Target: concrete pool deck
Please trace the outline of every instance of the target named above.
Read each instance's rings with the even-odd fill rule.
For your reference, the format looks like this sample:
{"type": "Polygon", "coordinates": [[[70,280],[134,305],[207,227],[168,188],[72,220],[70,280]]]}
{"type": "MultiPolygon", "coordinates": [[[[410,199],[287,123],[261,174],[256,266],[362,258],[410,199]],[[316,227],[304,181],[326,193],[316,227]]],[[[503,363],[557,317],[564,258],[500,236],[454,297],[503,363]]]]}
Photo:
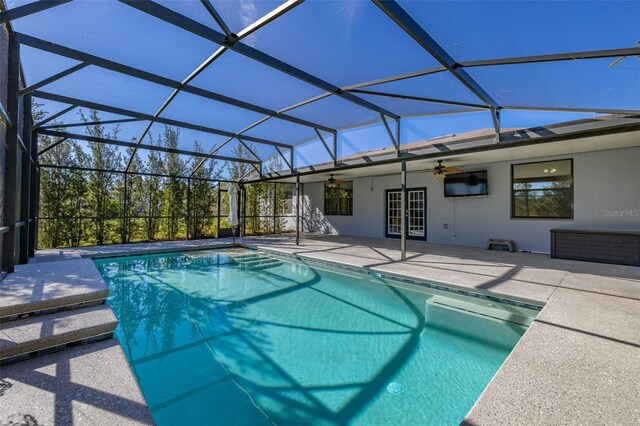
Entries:
{"type": "MultiPolygon", "coordinates": [[[[482,249],[408,241],[407,262],[400,262],[399,240],[337,236],[305,236],[298,247],[291,235],[237,239],[238,243],[308,259],[333,262],[378,272],[443,283],[473,291],[516,299],[545,306],[464,420],[466,425],[513,424],[640,424],[640,285],[640,268],[551,259],[546,255],[489,251],[482,249]]],[[[41,262],[55,261],[56,269],[68,272],[80,267],[84,257],[121,255],[125,253],[136,253],[220,247],[230,244],[230,239],[181,241],[37,251],[33,264],[18,269],[13,280],[29,268],[46,266],[41,262]]]]}

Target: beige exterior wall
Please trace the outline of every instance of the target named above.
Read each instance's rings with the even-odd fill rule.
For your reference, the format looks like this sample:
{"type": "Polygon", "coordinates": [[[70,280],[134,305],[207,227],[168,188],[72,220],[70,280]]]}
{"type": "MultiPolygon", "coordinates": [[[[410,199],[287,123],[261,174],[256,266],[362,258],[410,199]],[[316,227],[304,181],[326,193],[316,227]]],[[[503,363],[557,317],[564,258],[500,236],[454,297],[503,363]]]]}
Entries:
{"type": "MultiPolygon", "coordinates": [[[[465,171],[488,170],[489,195],[485,197],[462,199],[444,198],[443,185],[429,173],[409,173],[407,179],[408,187],[427,187],[427,242],[483,247],[489,238],[511,239],[515,241],[519,249],[546,253],[550,251],[550,228],[565,228],[640,229],[640,147],[590,152],[465,166],[465,171]],[[570,220],[511,219],[510,203],[511,165],[533,161],[541,161],[562,158],[574,158],[574,218],[570,220]]],[[[305,202],[309,218],[306,222],[307,231],[359,236],[384,237],[385,204],[384,191],[388,189],[400,188],[400,174],[354,179],[354,216],[323,216],[324,183],[305,183],[305,202]]]]}

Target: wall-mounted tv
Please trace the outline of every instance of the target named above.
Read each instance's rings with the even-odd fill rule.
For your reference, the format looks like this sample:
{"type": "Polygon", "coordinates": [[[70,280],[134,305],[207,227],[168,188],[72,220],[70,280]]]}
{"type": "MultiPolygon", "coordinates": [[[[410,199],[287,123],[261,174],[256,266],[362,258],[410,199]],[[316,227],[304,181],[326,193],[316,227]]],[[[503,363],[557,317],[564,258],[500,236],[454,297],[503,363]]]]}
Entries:
{"type": "Polygon", "coordinates": [[[459,197],[467,197],[488,196],[487,174],[487,170],[482,171],[478,171],[452,174],[447,175],[444,180],[444,194],[446,198],[459,197]]]}

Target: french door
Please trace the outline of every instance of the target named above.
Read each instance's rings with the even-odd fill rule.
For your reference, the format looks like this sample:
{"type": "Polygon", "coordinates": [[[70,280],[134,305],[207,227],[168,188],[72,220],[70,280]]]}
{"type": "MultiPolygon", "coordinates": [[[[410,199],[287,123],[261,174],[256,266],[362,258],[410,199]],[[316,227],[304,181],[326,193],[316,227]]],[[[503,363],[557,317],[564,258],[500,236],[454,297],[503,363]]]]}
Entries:
{"type": "MultiPolygon", "coordinates": [[[[406,237],[409,239],[426,240],[426,188],[411,188],[406,190],[406,206],[407,216],[406,220],[407,226],[406,237]]],[[[401,205],[402,197],[402,192],[398,189],[394,189],[385,191],[385,203],[386,207],[385,222],[385,237],[400,238],[402,231],[401,218],[402,220],[402,209],[401,205]]]]}

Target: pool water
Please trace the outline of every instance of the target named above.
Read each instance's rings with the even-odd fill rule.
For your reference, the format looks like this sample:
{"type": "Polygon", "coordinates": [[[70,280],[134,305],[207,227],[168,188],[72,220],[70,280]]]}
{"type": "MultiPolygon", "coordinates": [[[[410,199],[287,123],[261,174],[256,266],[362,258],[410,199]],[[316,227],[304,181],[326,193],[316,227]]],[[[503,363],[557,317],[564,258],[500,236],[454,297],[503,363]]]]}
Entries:
{"type": "MultiPolygon", "coordinates": [[[[110,288],[109,302],[120,322],[116,332],[156,422],[160,425],[195,424],[228,425],[332,425],[359,424],[454,425],[462,420],[524,332],[527,326],[426,302],[436,296],[436,291],[394,286],[372,276],[316,267],[244,249],[228,249],[103,259],[94,261],[110,288]]],[[[472,303],[489,304],[501,310],[500,304],[475,299],[472,303]]]]}

